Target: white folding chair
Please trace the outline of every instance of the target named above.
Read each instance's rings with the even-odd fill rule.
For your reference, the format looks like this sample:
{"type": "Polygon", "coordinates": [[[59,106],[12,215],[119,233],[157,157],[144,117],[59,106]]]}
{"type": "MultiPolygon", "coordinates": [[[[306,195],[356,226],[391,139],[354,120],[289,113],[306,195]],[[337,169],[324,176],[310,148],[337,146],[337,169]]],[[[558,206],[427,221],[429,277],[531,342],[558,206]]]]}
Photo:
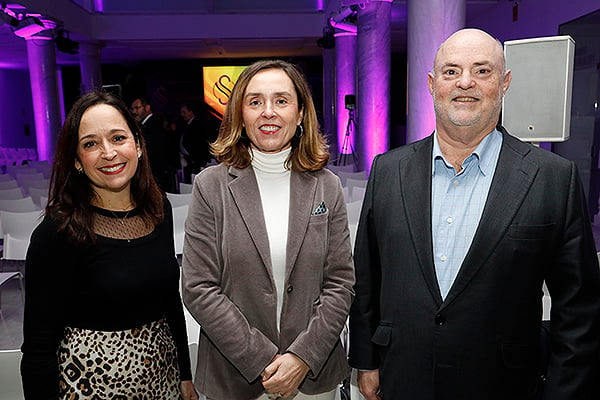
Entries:
{"type": "Polygon", "coordinates": [[[21,351],[18,348],[13,350],[0,350],[0,400],[12,400],[23,399],[24,395],[20,373],[20,366],[22,355],[21,351]]]}
{"type": "Polygon", "coordinates": [[[25,258],[32,232],[41,220],[42,215],[40,211],[22,212],[13,212],[0,210],[0,219],[4,236],[2,259],[9,260],[25,260],[25,258]]]}
{"type": "Polygon", "coordinates": [[[0,189],[0,199],[7,200],[15,200],[19,199],[24,198],[24,196],[21,188],[19,187],[14,187],[16,188],[4,189],[0,189]]]}
{"type": "Polygon", "coordinates": [[[343,165],[337,165],[331,164],[327,166],[327,168],[337,175],[340,172],[354,172],[354,166],[353,164],[343,165]]]}
{"type": "Polygon", "coordinates": [[[342,185],[342,186],[346,186],[347,180],[347,179],[366,180],[367,176],[366,171],[350,172],[341,171],[336,174],[340,177],[340,178],[342,185]]]}
{"type": "Polygon", "coordinates": [[[363,201],[366,191],[366,187],[355,187],[352,189],[352,193],[350,197],[351,201],[363,201]]]}
{"type": "Polygon", "coordinates": [[[49,189],[48,188],[44,188],[30,187],[28,190],[28,194],[32,199],[35,204],[41,209],[45,208],[46,203],[48,196],[49,189]],[[42,202],[42,197],[46,198],[46,202],[42,202]]]}
{"type": "Polygon", "coordinates": [[[346,204],[347,210],[348,224],[358,224],[360,213],[362,206],[362,201],[354,201],[346,204]]]}
{"type": "Polygon", "coordinates": [[[10,179],[4,179],[0,181],[0,189],[2,190],[7,189],[11,189],[17,187],[18,189],[19,185],[18,183],[11,175],[3,174],[5,175],[0,175],[1,176],[6,176],[10,179]]]}
{"type": "Polygon", "coordinates": [[[0,211],[23,212],[37,211],[41,209],[34,203],[34,202],[31,196],[29,196],[16,199],[0,199],[0,211]]]}
{"type": "Polygon", "coordinates": [[[15,178],[21,187],[25,188],[28,186],[28,182],[42,180],[46,179],[42,173],[32,168],[28,170],[24,170],[17,172],[15,178]]]}
{"type": "Polygon", "coordinates": [[[180,194],[187,194],[192,193],[193,185],[194,184],[189,184],[184,182],[180,182],[179,184],[180,188],[179,190],[180,194]]]}
{"type": "Polygon", "coordinates": [[[166,194],[168,199],[170,202],[172,207],[176,207],[184,205],[189,205],[191,204],[192,194],[190,193],[176,194],[167,192],[166,194]]]}
{"type": "Polygon", "coordinates": [[[174,235],[175,251],[176,255],[182,254],[183,248],[183,243],[185,234],[184,229],[185,221],[187,217],[188,213],[189,205],[180,205],[182,206],[172,207],[173,219],[173,231],[174,235]]]}
{"type": "MultiPolygon", "coordinates": [[[[23,281],[23,274],[19,271],[12,271],[10,272],[0,272],[0,318],[4,322],[4,317],[2,312],[1,291],[3,285],[8,282],[14,279],[17,279],[19,283],[19,288],[21,292],[21,298],[24,303],[24,295],[23,288],[24,290],[23,281]]],[[[0,398],[1,400],[1,393],[0,398]]]]}

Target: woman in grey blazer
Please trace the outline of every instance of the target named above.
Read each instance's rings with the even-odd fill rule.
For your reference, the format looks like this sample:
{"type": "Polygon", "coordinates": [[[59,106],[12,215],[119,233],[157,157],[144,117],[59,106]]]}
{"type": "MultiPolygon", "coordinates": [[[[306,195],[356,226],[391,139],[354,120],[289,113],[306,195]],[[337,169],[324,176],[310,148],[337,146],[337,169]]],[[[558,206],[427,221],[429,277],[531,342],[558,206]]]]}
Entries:
{"type": "Polygon", "coordinates": [[[230,97],[218,138],[212,145],[212,152],[221,164],[203,170],[195,179],[192,202],[186,224],[183,260],[183,295],[186,306],[201,326],[195,384],[208,399],[223,400],[278,399],[333,399],[338,386],[348,374],[347,360],[339,336],[347,317],[353,296],[354,273],[345,204],[339,179],[324,167],[329,159],[326,142],[319,132],[315,109],[306,79],[295,66],[277,59],[255,62],[240,75],[230,97]]]}

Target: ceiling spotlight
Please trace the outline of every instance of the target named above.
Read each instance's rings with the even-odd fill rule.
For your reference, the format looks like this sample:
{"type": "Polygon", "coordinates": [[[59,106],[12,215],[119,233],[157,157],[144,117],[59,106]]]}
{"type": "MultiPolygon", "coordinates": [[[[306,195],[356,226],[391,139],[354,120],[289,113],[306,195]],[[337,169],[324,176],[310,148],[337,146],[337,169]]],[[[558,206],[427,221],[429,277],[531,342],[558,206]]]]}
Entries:
{"type": "Polygon", "coordinates": [[[37,18],[32,16],[28,16],[18,21],[17,26],[13,30],[15,35],[26,39],[46,29],[45,25],[37,18]]]}

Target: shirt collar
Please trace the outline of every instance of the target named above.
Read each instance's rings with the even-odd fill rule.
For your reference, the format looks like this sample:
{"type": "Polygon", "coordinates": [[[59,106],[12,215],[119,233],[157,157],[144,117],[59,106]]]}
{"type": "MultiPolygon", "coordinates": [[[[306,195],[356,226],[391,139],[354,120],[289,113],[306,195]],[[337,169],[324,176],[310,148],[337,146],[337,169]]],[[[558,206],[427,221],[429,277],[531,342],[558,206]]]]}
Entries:
{"type": "Polygon", "coordinates": [[[148,114],[142,121],[141,124],[144,125],[147,121],[153,114],[152,113],[148,114]]]}
{"type": "MultiPolygon", "coordinates": [[[[486,135],[469,157],[475,156],[479,170],[484,176],[489,173],[493,173],[494,166],[502,144],[502,134],[495,128],[490,134],[486,135]]],[[[452,168],[451,164],[446,161],[441,151],[437,135],[437,131],[435,131],[433,140],[432,165],[432,176],[435,172],[436,164],[436,159],[441,159],[448,168],[452,168]]]]}

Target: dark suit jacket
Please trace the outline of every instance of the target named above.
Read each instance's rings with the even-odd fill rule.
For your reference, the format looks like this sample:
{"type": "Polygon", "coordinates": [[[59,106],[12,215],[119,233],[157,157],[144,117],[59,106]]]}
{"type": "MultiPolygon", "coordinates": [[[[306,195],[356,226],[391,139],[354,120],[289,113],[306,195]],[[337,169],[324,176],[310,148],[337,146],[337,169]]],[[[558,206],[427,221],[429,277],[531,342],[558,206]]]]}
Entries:
{"type": "Polygon", "coordinates": [[[167,135],[160,118],[156,114],[152,114],[142,125],[142,128],[151,167],[154,175],[158,176],[169,168],[169,159],[167,135]]]}
{"type": "Polygon", "coordinates": [[[314,394],[333,390],[350,372],[339,336],[348,314],[353,296],[354,273],[345,204],[339,179],[328,170],[302,173],[292,171],[290,181],[290,200],[289,231],[287,245],[285,290],[279,333],[276,324],[276,291],[272,272],[269,245],[258,186],[252,167],[239,169],[222,164],[202,170],[194,182],[193,197],[185,227],[186,232],[183,251],[183,300],[190,312],[201,325],[195,385],[209,398],[221,400],[246,400],[258,398],[263,391],[260,374],[277,353],[292,352],[309,364],[310,372],[299,388],[303,393],[314,394]],[[323,203],[328,211],[318,214],[313,213],[323,203]]]}
{"type": "Polygon", "coordinates": [[[546,399],[587,399],[592,364],[599,342],[598,320],[600,309],[600,274],[583,192],[575,164],[551,153],[520,141],[504,132],[502,148],[484,211],[471,246],[448,296],[442,301],[435,273],[431,228],[432,137],[378,156],[373,163],[358,229],[355,251],[356,295],[350,318],[350,364],[359,369],[379,369],[385,399],[435,400],[503,400],[532,399],[540,388],[540,328],[542,313],[542,283],[546,280],[552,299],[552,333],[554,341],[545,383],[546,399]]]}
{"type": "Polygon", "coordinates": [[[189,154],[189,160],[191,161],[199,167],[202,167],[208,163],[210,159],[209,146],[208,138],[204,131],[201,120],[196,116],[190,123],[185,125],[182,140],[182,145],[189,154]]]}

